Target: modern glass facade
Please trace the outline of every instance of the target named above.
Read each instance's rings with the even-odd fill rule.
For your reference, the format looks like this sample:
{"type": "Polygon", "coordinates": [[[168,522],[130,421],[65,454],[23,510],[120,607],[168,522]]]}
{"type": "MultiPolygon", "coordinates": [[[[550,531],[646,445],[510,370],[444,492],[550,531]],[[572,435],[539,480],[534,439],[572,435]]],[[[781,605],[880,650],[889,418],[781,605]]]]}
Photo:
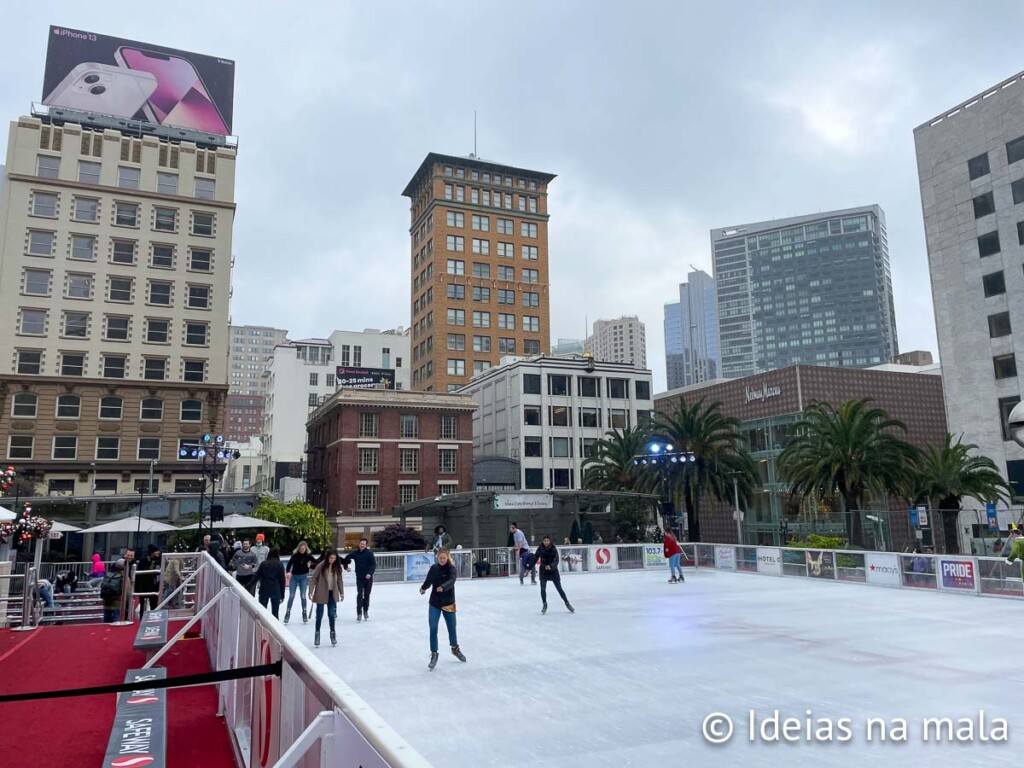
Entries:
{"type": "Polygon", "coordinates": [[[884,212],[878,205],[712,230],[711,235],[717,295],[721,375],[726,378],[744,377],[798,363],[836,367],[866,367],[889,362],[898,352],[884,212]]]}
{"type": "Polygon", "coordinates": [[[719,373],[719,352],[716,291],[714,278],[702,271],[694,270],[689,273],[687,282],[679,285],[679,301],[664,305],[664,322],[667,377],[668,390],[718,378],[719,373]]]}

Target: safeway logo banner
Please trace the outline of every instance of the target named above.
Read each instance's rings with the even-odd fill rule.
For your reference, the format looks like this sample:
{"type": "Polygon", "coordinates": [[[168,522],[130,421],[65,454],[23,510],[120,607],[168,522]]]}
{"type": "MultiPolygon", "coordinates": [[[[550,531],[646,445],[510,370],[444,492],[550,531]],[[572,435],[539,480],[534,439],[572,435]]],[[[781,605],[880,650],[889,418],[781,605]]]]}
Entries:
{"type": "Polygon", "coordinates": [[[617,551],[611,548],[599,546],[594,548],[593,555],[594,570],[603,571],[615,570],[617,567],[617,551]]]}
{"type": "Polygon", "coordinates": [[[940,559],[939,567],[942,589],[977,592],[977,583],[974,562],[970,560],[952,559],[940,559]]]}
{"type": "Polygon", "coordinates": [[[166,670],[160,666],[149,669],[129,670],[126,675],[125,684],[139,685],[135,690],[120,696],[109,741],[102,765],[106,768],[164,768],[166,764],[166,689],[147,687],[147,682],[166,679],[166,670]]]}
{"type": "Polygon", "coordinates": [[[868,583],[881,586],[897,587],[901,586],[901,570],[898,555],[886,553],[869,553],[865,553],[865,576],[868,583]]]}

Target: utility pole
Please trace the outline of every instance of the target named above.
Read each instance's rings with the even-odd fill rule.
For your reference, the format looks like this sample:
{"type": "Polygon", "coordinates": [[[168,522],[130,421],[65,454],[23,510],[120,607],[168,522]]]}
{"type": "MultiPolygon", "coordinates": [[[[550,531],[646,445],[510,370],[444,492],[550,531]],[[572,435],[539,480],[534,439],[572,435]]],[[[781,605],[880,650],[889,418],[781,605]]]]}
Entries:
{"type": "Polygon", "coordinates": [[[740,509],[738,490],[738,474],[733,474],[734,497],[735,509],[734,514],[734,518],[736,522],[737,532],[737,543],[743,545],[742,525],[743,513],[740,509]]]}

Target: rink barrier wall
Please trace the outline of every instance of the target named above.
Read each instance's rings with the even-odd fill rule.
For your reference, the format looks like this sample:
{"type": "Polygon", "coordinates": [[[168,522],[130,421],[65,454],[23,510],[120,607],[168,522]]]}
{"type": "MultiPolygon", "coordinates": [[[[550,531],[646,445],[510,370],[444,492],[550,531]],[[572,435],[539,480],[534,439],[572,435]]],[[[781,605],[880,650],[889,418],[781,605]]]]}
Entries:
{"type": "MultiPolygon", "coordinates": [[[[343,765],[358,765],[364,768],[431,768],[431,764],[420,755],[357,695],[228,573],[203,552],[195,577],[194,618],[199,618],[212,669],[216,671],[282,661],[282,676],[238,679],[218,684],[218,714],[224,718],[239,768],[326,768],[343,765]]],[[[385,558],[385,565],[394,568],[385,558]]]]}
{"type": "MultiPolygon", "coordinates": [[[[931,590],[959,594],[1024,599],[1024,586],[1020,563],[1008,564],[1001,558],[951,555],[919,555],[889,552],[808,549],[765,546],[681,543],[684,566],[781,577],[792,577],[894,588],[931,590]]],[[[558,546],[560,574],[657,569],[668,570],[662,544],[598,544],[594,545],[558,546]]],[[[520,565],[511,547],[451,551],[460,578],[495,578],[517,576],[520,565]]],[[[382,553],[377,555],[378,581],[413,582],[422,579],[433,560],[432,552],[416,553],[382,553]],[[388,562],[385,579],[380,578],[382,561],[388,562]]]]}

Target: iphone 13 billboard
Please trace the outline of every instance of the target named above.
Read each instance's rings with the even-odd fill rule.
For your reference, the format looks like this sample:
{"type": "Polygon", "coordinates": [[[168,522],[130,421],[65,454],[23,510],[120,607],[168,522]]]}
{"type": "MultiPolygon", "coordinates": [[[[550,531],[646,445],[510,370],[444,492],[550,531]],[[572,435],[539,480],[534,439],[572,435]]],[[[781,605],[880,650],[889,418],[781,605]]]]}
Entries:
{"type": "Polygon", "coordinates": [[[212,134],[231,135],[235,63],[230,60],[51,25],[44,76],[43,105],[143,121],[159,125],[189,129],[212,134]]]}

